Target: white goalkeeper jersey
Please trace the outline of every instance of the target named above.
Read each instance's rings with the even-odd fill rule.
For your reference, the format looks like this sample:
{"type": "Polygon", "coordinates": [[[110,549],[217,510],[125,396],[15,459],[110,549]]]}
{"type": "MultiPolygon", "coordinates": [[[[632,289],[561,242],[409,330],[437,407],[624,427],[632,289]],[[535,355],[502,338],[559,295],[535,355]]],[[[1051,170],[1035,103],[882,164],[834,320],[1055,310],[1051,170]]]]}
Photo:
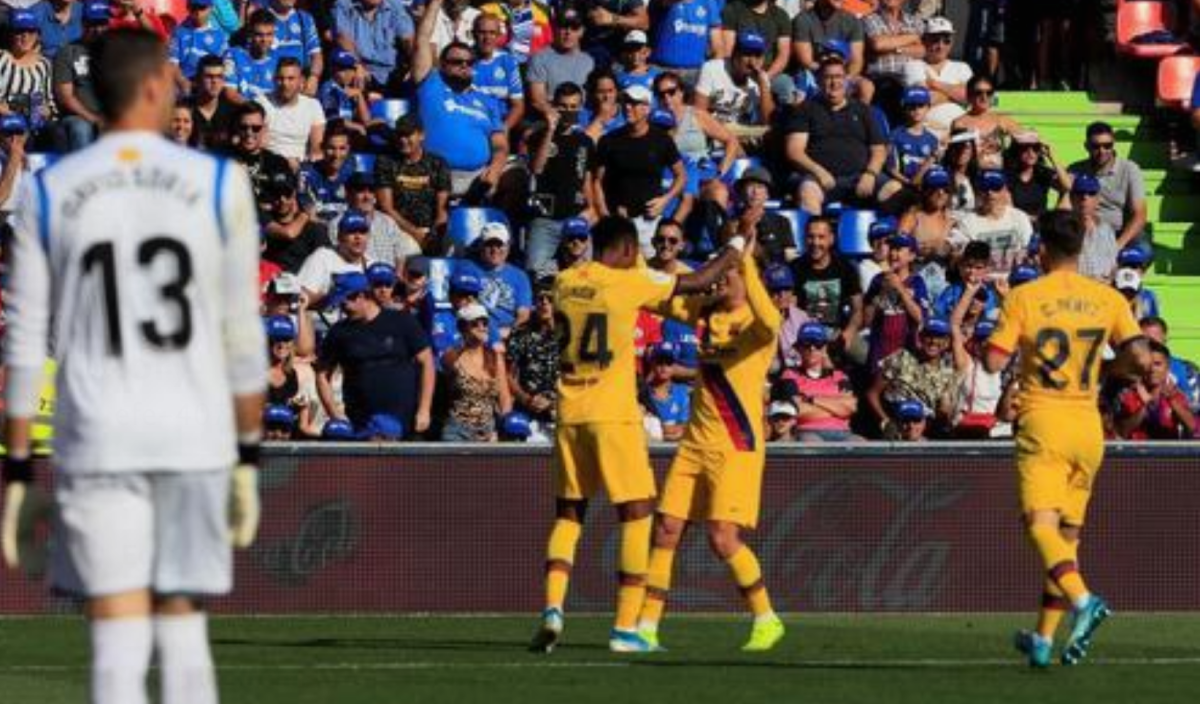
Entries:
{"type": "Polygon", "coordinates": [[[11,367],[40,368],[51,344],[57,361],[54,464],[65,472],[129,472],[211,470],[234,465],[237,456],[233,396],[265,389],[267,355],[258,299],[259,230],[249,177],[235,163],[181,147],[151,132],[117,132],[27,179],[18,207],[9,281],[6,361],[11,367]]]}

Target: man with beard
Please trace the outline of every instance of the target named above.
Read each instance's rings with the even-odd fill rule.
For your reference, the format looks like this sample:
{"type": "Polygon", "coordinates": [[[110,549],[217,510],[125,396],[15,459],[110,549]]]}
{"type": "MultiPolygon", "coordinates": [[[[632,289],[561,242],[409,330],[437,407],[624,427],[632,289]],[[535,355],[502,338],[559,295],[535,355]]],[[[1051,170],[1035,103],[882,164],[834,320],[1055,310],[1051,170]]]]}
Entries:
{"type": "Polygon", "coordinates": [[[258,201],[262,203],[265,193],[265,186],[279,174],[291,174],[292,170],[285,158],[266,149],[267,137],[266,112],[262,105],[252,102],[243,106],[236,122],[231,155],[247,169],[258,201]]]}
{"type": "Polygon", "coordinates": [[[589,168],[595,153],[595,145],[577,123],[583,104],[583,91],[579,85],[567,82],[559,86],[554,94],[554,110],[549,114],[546,127],[536,131],[528,138],[532,153],[531,170],[534,177],[533,200],[540,213],[530,224],[526,269],[535,272],[553,258],[560,242],[563,222],[591,210],[592,178],[589,168]]]}
{"type": "Polygon", "coordinates": [[[414,114],[408,114],[397,119],[394,132],[397,145],[395,159],[386,155],[380,156],[375,165],[376,196],[378,200],[378,209],[392,218],[402,230],[414,239],[427,251],[437,250],[436,231],[444,226],[448,217],[448,203],[451,187],[449,166],[442,157],[430,153],[424,148],[425,132],[420,119],[414,114]]]}

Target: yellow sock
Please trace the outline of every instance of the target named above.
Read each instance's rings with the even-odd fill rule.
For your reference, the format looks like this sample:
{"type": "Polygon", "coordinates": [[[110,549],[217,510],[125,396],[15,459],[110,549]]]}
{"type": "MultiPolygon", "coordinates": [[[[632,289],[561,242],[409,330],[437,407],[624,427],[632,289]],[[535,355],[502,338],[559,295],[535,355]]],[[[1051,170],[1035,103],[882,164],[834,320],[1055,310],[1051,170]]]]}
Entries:
{"type": "Polygon", "coordinates": [[[748,546],[742,545],[726,562],[753,615],[757,617],[773,613],[768,593],[763,582],[760,565],[755,555],[748,546]]]}
{"type": "Polygon", "coordinates": [[[1067,610],[1071,608],[1071,604],[1058,586],[1053,580],[1047,579],[1038,618],[1036,630],[1038,634],[1048,639],[1052,640],[1067,610]]]}
{"type": "Polygon", "coordinates": [[[645,599],[640,613],[638,626],[639,630],[644,628],[654,630],[662,619],[670,586],[675,549],[669,548],[664,548],[654,547],[650,554],[645,599]]]}
{"type": "Polygon", "coordinates": [[[1073,604],[1079,604],[1090,594],[1078,570],[1075,550],[1070,542],[1063,537],[1056,526],[1036,524],[1029,527],[1029,535],[1039,551],[1050,580],[1055,582],[1073,604]]]}
{"type": "Polygon", "coordinates": [[[645,597],[652,523],[652,518],[648,517],[621,523],[621,546],[619,562],[619,583],[615,625],[616,629],[631,631],[636,628],[638,616],[645,597]]]}
{"type": "Polygon", "coordinates": [[[547,551],[546,574],[546,607],[563,609],[576,548],[582,532],[582,525],[575,521],[559,518],[555,522],[551,532],[547,551]]]}

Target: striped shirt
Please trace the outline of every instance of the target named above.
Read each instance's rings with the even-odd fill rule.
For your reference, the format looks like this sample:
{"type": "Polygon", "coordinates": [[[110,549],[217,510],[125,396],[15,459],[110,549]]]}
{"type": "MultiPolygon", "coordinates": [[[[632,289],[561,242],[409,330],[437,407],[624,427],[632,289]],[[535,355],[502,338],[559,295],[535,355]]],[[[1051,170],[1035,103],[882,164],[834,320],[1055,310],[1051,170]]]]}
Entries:
{"type": "MultiPolygon", "coordinates": [[[[923,20],[917,15],[902,11],[899,21],[895,21],[879,12],[875,12],[865,17],[863,21],[866,35],[871,38],[883,36],[915,35],[920,36],[924,34],[923,20]]],[[[876,53],[871,58],[867,73],[871,75],[902,75],[906,64],[914,59],[905,55],[890,53],[880,54],[876,53]]]]}
{"type": "Polygon", "coordinates": [[[20,64],[9,51],[0,51],[0,102],[7,104],[11,111],[24,115],[34,129],[40,128],[43,120],[34,114],[34,109],[38,104],[48,106],[51,111],[51,115],[55,114],[51,81],[52,69],[51,61],[43,56],[31,63],[20,64]]]}
{"type": "Polygon", "coordinates": [[[1079,274],[1107,283],[1111,282],[1116,268],[1119,249],[1115,232],[1109,224],[1098,220],[1094,226],[1087,230],[1079,260],[1079,274]]]}

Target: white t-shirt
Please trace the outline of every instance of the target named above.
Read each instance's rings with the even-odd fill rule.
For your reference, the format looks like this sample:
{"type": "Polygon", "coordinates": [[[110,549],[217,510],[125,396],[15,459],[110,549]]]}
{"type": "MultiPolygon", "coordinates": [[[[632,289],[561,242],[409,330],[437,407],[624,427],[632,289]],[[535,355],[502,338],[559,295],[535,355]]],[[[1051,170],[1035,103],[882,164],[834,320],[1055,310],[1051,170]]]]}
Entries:
{"type": "Polygon", "coordinates": [[[710,59],[703,64],[695,90],[709,99],[709,112],[721,122],[748,125],[757,124],[761,96],[757,82],[752,79],[748,80],[745,86],[736,85],[728,71],[725,59],[710,59]]]}
{"type": "Polygon", "coordinates": [[[268,130],[268,139],[267,148],[285,158],[303,161],[308,157],[308,141],[313,127],[325,124],[326,118],[320,102],[313,98],[300,94],[294,103],[287,105],[278,104],[273,94],[256,99],[266,109],[266,122],[268,130]]]}
{"type": "Polygon", "coordinates": [[[297,274],[297,280],[301,287],[310,292],[323,296],[328,293],[332,285],[332,277],[337,274],[353,272],[365,272],[365,267],[372,263],[368,260],[360,263],[350,262],[344,259],[335,249],[322,247],[315,251],[306,258],[297,274]]]}
{"type": "Polygon", "coordinates": [[[1007,274],[1017,262],[1023,258],[1032,235],[1032,226],[1028,216],[1023,212],[1011,206],[1004,206],[1004,210],[996,217],[985,217],[976,213],[968,213],[960,219],[959,228],[968,241],[985,241],[991,246],[991,259],[989,271],[994,274],[1007,274]]]}
{"type": "MultiPolygon", "coordinates": [[[[388,263],[399,268],[401,262],[411,256],[418,256],[422,254],[420,246],[409,234],[402,231],[392,218],[382,212],[376,211],[369,216],[370,226],[367,257],[371,260],[388,263]]],[[[331,224],[329,231],[335,245],[338,224],[342,216],[340,214],[331,224]]]]}
{"type": "MultiPolygon", "coordinates": [[[[954,85],[965,85],[973,76],[973,70],[967,63],[950,60],[943,64],[939,71],[923,61],[910,61],[905,68],[905,81],[908,86],[919,85],[924,86],[927,80],[931,78],[939,82],[954,85]]],[[[927,125],[931,130],[943,134],[949,134],[953,121],[965,113],[965,109],[959,104],[952,101],[947,101],[930,108],[926,118],[927,125]]]]}
{"type": "MultiPolygon", "coordinates": [[[[232,396],[263,391],[267,372],[266,343],[258,306],[259,227],[249,176],[237,163],[176,145],[155,132],[114,132],[27,179],[14,219],[13,258],[9,281],[6,361],[16,374],[41,369],[52,339],[57,364],[54,453],[58,471],[97,473],[210,471],[232,466],[237,456],[232,396]]],[[[9,409],[32,407],[31,401],[9,387],[9,409]]]]}

